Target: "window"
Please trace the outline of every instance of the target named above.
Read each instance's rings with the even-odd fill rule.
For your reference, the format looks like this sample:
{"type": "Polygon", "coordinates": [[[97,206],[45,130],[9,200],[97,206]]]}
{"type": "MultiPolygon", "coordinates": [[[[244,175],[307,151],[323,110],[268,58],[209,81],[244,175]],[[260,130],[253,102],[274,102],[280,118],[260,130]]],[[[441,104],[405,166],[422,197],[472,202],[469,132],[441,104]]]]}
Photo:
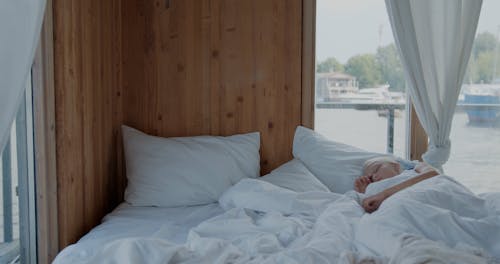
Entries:
{"type": "Polygon", "coordinates": [[[1,209],[0,246],[0,263],[31,263],[36,261],[36,231],[34,178],[33,147],[33,137],[31,93],[31,76],[28,81],[24,99],[20,106],[15,120],[12,126],[10,138],[1,155],[0,184],[1,209]]]}
{"type": "MultiPolygon", "coordinates": [[[[407,157],[407,146],[409,130],[405,83],[403,70],[397,54],[384,0],[317,0],[316,27],[316,59],[317,63],[315,129],[331,139],[360,147],[371,151],[382,152],[391,151],[398,156],[407,157]],[[390,120],[390,109],[394,109],[394,124],[390,120]]],[[[444,166],[445,173],[455,178],[476,193],[500,191],[500,78],[500,21],[496,11],[500,9],[500,0],[484,0],[474,45],[454,117],[451,133],[452,146],[450,159],[444,166]]]]}
{"type": "Polygon", "coordinates": [[[500,191],[500,73],[500,20],[496,11],[500,9],[500,1],[494,0],[484,0],[478,25],[477,33],[458,102],[453,121],[451,133],[452,149],[450,159],[444,166],[445,172],[454,177],[473,191],[477,193],[500,191]]]}
{"type": "Polygon", "coordinates": [[[385,6],[384,0],[317,0],[316,45],[316,96],[315,129],[331,139],[376,152],[391,152],[399,156],[406,157],[406,134],[407,120],[405,79],[403,69],[397,52],[385,6]]]}

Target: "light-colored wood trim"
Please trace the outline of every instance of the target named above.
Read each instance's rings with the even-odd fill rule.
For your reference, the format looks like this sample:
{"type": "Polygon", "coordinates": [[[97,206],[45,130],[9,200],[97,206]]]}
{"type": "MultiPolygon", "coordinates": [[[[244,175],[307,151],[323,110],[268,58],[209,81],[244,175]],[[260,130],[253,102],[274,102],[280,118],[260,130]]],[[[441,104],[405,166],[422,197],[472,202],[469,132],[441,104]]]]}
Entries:
{"type": "Polygon", "coordinates": [[[428,137],[419,120],[413,105],[410,101],[410,126],[409,137],[410,141],[409,148],[410,160],[422,160],[422,155],[427,151],[428,143],[428,137]]]}
{"type": "Polygon", "coordinates": [[[303,0],[302,17],[302,85],[302,119],[301,121],[302,125],[314,129],[315,96],[315,42],[316,34],[315,36],[316,20],[316,0],[303,0]]]}
{"type": "Polygon", "coordinates": [[[44,22],[42,28],[41,35],[32,70],[33,82],[34,125],[36,185],[37,217],[38,263],[50,263],[55,257],[58,252],[58,230],[57,195],[56,152],[55,123],[54,69],[53,54],[53,29],[52,0],[47,0],[44,22]]]}

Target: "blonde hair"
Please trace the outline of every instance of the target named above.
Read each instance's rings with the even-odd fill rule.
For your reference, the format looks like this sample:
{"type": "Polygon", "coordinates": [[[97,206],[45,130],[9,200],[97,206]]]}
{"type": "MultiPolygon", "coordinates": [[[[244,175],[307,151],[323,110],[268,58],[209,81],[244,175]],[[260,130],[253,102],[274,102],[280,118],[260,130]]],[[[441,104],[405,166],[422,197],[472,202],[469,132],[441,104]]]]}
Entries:
{"type": "Polygon", "coordinates": [[[403,172],[403,168],[395,158],[391,156],[380,156],[378,157],[372,158],[365,161],[363,167],[363,174],[365,174],[367,168],[370,166],[378,165],[384,163],[388,163],[392,164],[397,165],[399,169],[399,173],[403,172]]]}

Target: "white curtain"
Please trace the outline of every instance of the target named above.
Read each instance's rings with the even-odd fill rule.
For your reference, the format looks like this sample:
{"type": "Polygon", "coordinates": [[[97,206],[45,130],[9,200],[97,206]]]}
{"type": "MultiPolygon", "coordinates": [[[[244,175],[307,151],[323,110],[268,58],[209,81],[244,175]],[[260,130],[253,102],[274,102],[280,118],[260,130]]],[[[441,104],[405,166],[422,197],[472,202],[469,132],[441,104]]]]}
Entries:
{"type": "Polygon", "coordinates": [[[451,145],[449,136],[455,108],[470,55],[482,4],[482,0],[385,0],[394,35],[405,70],[406,78],[409,85],[409,93],[414,104],[416,112],[429,138],[429,149],[423,156],[424,161],[441,170],[449,157],[451,145]]]}
{"type": "Polygon", "coordinates": [[[0,110],[0,151],[3,150],[8,138],[11,126],[21,101],[27,78],[30,70],[42,23],[45,5],[45,0],[0,0],[0,110]]]}

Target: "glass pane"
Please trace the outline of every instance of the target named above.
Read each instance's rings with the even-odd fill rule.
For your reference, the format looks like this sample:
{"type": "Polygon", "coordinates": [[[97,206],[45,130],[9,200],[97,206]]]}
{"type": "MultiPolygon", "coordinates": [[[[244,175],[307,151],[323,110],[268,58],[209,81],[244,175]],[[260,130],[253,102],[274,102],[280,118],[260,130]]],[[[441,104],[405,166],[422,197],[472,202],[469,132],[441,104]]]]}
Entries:
{"type": "Polygon", "coordinates": [[[455,113],[451,133],[452,148],[450,160],[443,166],[446,173],[454,177],[472,190],[477,193],[496,191],[500,191],[500,51],[500,44],[499,40],[500,30],[500,19],[497,14],[500,9],[500,0],[484,0],[479,21],[477,33],[468,67],[455,113]]]}
{"type": "Polygon", "coordinates": [[[9,140],[7,144],[1,153],[0,176],[0,204],[1,208],[0,223],[0,263],[36,263],[36,232],[34,187],[32,131],[31,104],[31,77],[27,83],[27,88],[25,96],[26,100],[22,100],[18,113],[12,127],[9,140]]]}
{"type": "Polygon", "coordinates": [[[390,152],[402,157],[406,157],[406,128],[407,120],[405,84],[404,74],[394,42],[384,0],[317,0],[316,43],[316,96],[315,129],[319,132],[333,140],[356,146],[367,150],[385,153],[390,152]],[[389,118],[393,112],[394,118],[389,118]]]}
{"type": "Polygon", "coordinates": [[[10,139],[2,153],[0,198],[1,197],[0,205],[2,206],[1,210],[0,229],[0,256],[1,260],[0,263],[9,263],[14,260],[19,258],[20,247],[19,234],[19,200],[17,194],[17,188],[19,180],[18,176],[17,149],[16,127],[14,123],[11,132],[10,139]]]}

